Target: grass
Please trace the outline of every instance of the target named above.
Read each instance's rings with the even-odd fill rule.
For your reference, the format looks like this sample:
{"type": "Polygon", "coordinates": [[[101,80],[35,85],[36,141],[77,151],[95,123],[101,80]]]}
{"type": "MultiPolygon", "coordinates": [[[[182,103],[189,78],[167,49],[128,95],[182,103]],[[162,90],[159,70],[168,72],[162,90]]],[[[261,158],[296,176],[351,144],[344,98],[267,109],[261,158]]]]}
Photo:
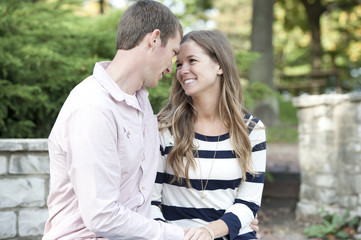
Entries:
{"type": "Polygon", "coordinates": [[[291,101],[286,101],[281,97],[279,98],[280,120],[280,126],[270,127],[266,128],[267,140],[268,143],[298,143],[298,126],[297,109],[293,106],[291,101]]]}

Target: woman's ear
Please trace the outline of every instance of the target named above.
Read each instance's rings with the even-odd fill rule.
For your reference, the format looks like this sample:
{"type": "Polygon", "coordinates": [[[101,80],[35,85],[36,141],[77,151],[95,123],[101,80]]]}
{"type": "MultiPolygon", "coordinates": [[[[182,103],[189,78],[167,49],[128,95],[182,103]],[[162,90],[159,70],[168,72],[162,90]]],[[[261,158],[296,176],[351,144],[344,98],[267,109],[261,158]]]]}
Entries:
{"type": "Polygon", "coordinates": [[[217,75],[219,75],[219,76],[223,74],[223,72],[222,68],[219,68],[217,71],[217,75]]]}

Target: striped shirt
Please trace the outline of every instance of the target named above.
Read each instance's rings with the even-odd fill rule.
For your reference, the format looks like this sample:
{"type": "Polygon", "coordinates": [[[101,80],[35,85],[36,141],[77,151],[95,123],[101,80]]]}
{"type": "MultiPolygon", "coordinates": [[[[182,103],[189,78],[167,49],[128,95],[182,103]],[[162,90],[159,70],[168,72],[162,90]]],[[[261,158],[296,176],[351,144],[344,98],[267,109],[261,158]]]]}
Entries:
{"type": "Polygon", "coordinates": [[[249,226],[260,207],[264,182],[266,159],[266,142],[265,129],[263,123],[247,113],[246,118],[250,141],[252,146],[252,158],[254,169],[258,174],[254,176],[247,174],[246,181],[241,184],[242,177],[242,171],[231,145],[229,133],[218,136],[207,136],[195,133],[194,145],[198,147],[198,155],[195,150],[196,170],[189,168],[189,176],[192,188],[188,188],[185,181],[170,183],[174,175],[170,165],[166,163],[167,156],[175,141],[167,129],[160,133],[162,159],[159,165],[155,186],[153,190],[152,207],[152,218],[165,221],[185,228],[198,227],[221,218],[227,225],[229,229],[229,234],[221,239],[256,239],[255,233],[249,226]],[[200,197],[203,193],[207,196],[203,199],[200,197]]]}

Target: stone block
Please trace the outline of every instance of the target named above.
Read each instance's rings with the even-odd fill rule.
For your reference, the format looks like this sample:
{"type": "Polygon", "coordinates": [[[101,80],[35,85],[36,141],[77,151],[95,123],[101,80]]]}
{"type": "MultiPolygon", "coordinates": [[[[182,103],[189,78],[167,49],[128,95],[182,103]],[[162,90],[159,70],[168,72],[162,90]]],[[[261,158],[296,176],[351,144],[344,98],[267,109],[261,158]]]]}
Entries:
{"type": "Polygon", "coordinates": [[[361,104],[359,104],[361,103],[357,104],[356,109],[355,113],[356,111],[356,120],[357,122],[361,122],[361,104]]]}
{"type": "Polygon", "coordinates": [[[5,212],[0,212],[0,239],[15,237],[17,233],[16,232],[16,215],[14,212],[10,211],[3,211],[5,212]]]}
{"type": "Polygon", "coordinates": [[[310,220],[316,221],[320,219],[319,215],[318,214],[318,210],[319,210],[316,204],[304,202],[298,202],[297,204],[295,214],[296,212],[296,219],[304,221],[311,222],[310,220]]]}
{"type": "Polygon", "coordinates": [[[8,173],[7,172],[8,168],[8,164],[7,157],[3,155],[0,155],[0,175],[8,173]]]}
{"type": "Polygon", "coordinates": [[[356,195],[361,193],[361,174],[343,174],[339,176],[338,185],[338,191],[343,195],[356,195]]]}
{"type": "Polygon", "coordinates": [[[30,177],[29,178],[7,179],[0,179],[0,200],[1,198],[0,205],[0,209],[3,208],[22,206],[41,207],[45,205],[45,180],[40,178],[30,177]]]}
{"type": "Polygon", "coordinates": [[[350,95],[350,101],[353,102],[357,103],[361,102],[361,93],[359,92],[355,92],[348,95],[350,95]]]}
{"type": "Polygon", "coordinates": [[[0,139],[0,151],[11,151],[9,152],[18,151],[47,151],[48,149],[47,143],[47,139],[0,139]]]}
{"type": "Polygon", "coordinates": [[[298,139],[299,143],[300,151],[302,147],[303,148],[307,150],[314,151],[317,149],[323,150],[329,152],[331,151],[336,152],[337,149],[329,147],[334,145],[336,143],[335,134],[331,132],[319,132],[317,133],[309,134],[311,133],[304,134],[300,134],[298,139]]]}
{"type": "Polygon", "coordinates": [[[332,174],[315,174],[317,175],[313,175],[313,183],[318,187],[335,188],[336,188],[337,180],[337,178],[332,174]]]}
{"type": "Polygon", "coordinates": [[[341,150],[340,148],[340,157],[342,158],[339,160],[349,164],[359,165],[361,161],[361,144],[357,143],[359,142],[354,142],[354,144],[349,144],[345,146],[342,146],[341,150]]]}
{"type": "Polygon", "coordinates": [[[338,171],[337,156],[336,152],[328,148],[318,148],[314,147],[314,148],[299,150],[299,166],[302,172],[306,172],[309,174],[323,173],[330,174],[328,173],[334,174],[338,171]]]}
{"type": "Polygon", "coordinates": [[[339,197],[337,192],[336,189],[319,188],[317,192],[316,198],[318,203],[324,205],[330,205],[338,203],[338,201],[339,197]]]}
{"type": "Polygon", "coordinates": [[[346,196],[342,195],[344,196],[339,196],[339,205],[344,208],[347,209],[352,209],[356,210],[358,205],[358,197],[356,196],[346,196]]]}
{"type": "Polygon", "coordinates": [[[38,152],[40,153],[20,153],[12,154],[10,158],[10,162],[9,171],[12,174],[49,174],[49,158],[48,153],[38,152]]]}
{"type": "Polygon", "coordinates": [[[300,187],[300,192],[299,197],[300,195],[300,200],[306,200],[312,202],[317,202],[316,196],[318,189],[316,187],[304,184],[302,180],[302,183],[300,187]]]}
{"type": "Polygon", "coordinates": [[[304,149],[308,149],[311,145],[312,147],[312,141],[311,141],[313,137],[313,135],[311,134],[300,134],[299,132],[298,139],[299,152],[303,152],[300,150],[304,149]]]}
{"type": "Polygon", "coordinates": [[[334,131],[334,123],[332,118],[326,116],[322,116],[315,119],[314,125],[315,123],[315,129],[317,129],[317,132],[330,132],[334,131]]]}
{"type": "Polygon", "coordinates": [[[335,133],[333,132],[327,131],[329,132],[316,132],[311,139],[312,143],[311,149],[316,148],[321,148],[328,152],[332,151],[336,151],[335,150],[333,147],[335,143],[335,133]]]}
{"type": "Polygon", "coordinates": [[[29,236],[33,236],[42,235],[44,231],[45,222],[46,222],[48,215],[48,210],[46,209],[27,209],[23,210],[19,210],[19,235],[23,237],[29,236]]]}
{"type": "MultiPolygon", "coordinates": [[[[361,139],[361,125],[360,125],[356,127],[356,137],[357,139],[361,139]]],[[[361,120],[357,120],[360,122],[361,122],[361,120]]]]}
{"type": "Polygon", "coordinates": [[[350,164],[344,163],[343,166],[343,172],[346,174],[361,174],[361,165],[359,164],[350,164]]]}

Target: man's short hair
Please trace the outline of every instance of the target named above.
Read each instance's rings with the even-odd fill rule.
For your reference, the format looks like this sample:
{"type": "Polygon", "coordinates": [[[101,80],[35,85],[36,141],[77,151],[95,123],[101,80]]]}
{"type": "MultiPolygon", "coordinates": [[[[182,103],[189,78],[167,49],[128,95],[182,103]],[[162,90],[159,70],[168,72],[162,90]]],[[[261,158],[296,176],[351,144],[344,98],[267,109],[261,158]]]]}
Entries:
{"type": "Polygon", "coordinates": [[[156,29],[160,29],[160,36],[162,45],[165,46],[169,38],[174,38],[178,32],[182,37],[183,33],[182,27],[176,16],[165,6],[161,3],[149,0],[141,0],[131,5],[126,11],[125,11],[120,19],[118,27],[116,47],[117,50],[121,49],[126,50],[136,47],[143,39],[146,34],[152,32],[156,29]]]}

